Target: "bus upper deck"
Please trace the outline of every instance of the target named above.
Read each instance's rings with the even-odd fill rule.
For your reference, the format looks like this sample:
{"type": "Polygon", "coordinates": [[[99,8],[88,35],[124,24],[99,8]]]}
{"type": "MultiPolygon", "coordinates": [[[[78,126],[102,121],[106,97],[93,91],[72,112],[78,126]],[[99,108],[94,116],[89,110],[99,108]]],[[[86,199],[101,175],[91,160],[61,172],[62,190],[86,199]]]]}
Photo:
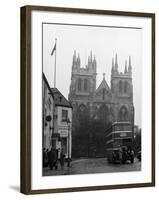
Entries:
{"type": "Polygon", "coordinates": [[[124,121],[120,122],[116,122],[112,123],[112,124],[106,131],[106,152],[108,159],[108,161],[113,162],[115,158],[114,158],[115,155],[119,155],[115,157],[119,160],[121,156],[119,154],[122,152],[120,151],[126,151],[127,148],[128,149],[132,149],[133,135],[132,126],[131,122],[127,122],[124,121]],[[124,148],[125,150],[123,150],[124,148]]]}

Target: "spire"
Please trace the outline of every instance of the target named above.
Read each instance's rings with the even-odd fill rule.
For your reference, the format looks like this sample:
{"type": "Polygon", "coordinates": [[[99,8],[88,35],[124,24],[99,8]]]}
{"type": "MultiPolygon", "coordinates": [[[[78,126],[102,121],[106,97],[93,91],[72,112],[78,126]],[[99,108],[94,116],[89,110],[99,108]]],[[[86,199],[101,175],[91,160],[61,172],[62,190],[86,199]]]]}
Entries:
{"type": "Polygon", "coordinates": [[[95,54],[93,60],[93,65],[96,65],[96,59],[95,54]]]}
{"type": "Polygon", "coordinates": [[[112,58],[112,68],[111,72],[114,73],[114,58],[112,58]]]}
{"type": "Polygon", "coordinates": [[[73,61],[76,61],[76,50],[74,50],[73,59],[73,61]]]}
{"type": "Polygon", "coordinates": [[[115,59],[115,72],[118,72],[118,65],[117,58],[117,54],[116,52],[115,59]]]}
{"type": "Polygon", "coordinates": [[[77,62],[77,66],[80,67],[80,56],[78,52],[77,62]]]}
{"type": "Polygon", "coordinates": [[[125,73],[127,73],[127,60],[125,60],[125,73]]]}
{"type": "Polygon", "coordinates": [[[114,69],[114,56],[112,59],[112,66],[114,69]]]}
{"type": "Polygon", "coordinates": [[[129,72],[131,73],[132,71],[131,60],[131,56],[129,56],[129,60],[128,71],[129,72]]]}
{"type": "Polygon", "coordinates": [[[76,60],[77,62],[76,55],[76,50],[74,50],[73,59],[72,66],[73,67],[71,68],[76,67],[76,60]]]}
{"type": "Polygon", "coordinates": [[[93,62],[92,67],[93,65],[93,69],[96,73],[96,58],[94,54],[93,62]]]}
{"type": "Polygon", "coordinates": [[[115,65],[117,65],[117,54],[116,52],[115,59],[115,65]]]}
{"type": "Polygon", "coordinates": [[[131,56],[129,56],[129,66],[131,66],[131,56]]]}
{"type": "Polygon", "coordinates": [[[76,50],[74,50],[74,56],[76,59],[76,50]]]}
{"type": "Polygon", "coordinates": [[[90,59],[92,62],[92,49],[90,52],[90,59]]]}

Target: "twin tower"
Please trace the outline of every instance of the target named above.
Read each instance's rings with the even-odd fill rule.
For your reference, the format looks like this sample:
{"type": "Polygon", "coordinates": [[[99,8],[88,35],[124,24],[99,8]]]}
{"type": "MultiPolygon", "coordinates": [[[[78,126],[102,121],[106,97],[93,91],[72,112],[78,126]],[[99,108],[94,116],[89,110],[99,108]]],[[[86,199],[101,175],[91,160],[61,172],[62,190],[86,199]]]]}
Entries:
{"type": "Polygon", "coordinates": [[[123,120],[128,121],[132,121],[133,123],[134,117],[133,95],[132,74],[132,68],[131,59],[130,55],[128,61],[129,62],[125,61],[125,65],[123,68],[123,72],[119,72],[118,60],[117,59],[117,53],[112,60],[111,79],[110,87],[105,79],[105,74],[103,74],[103,79],[97,88],[96,82],[97,70],[97,62],[96,57],[93,55],[91,50],[87,63],[85,67],[81,67],[81,62],[79,54],[77,56],[76,51],[74,51],[72,64],[72,68],[71,81],[69,95],[69,101],[71,101],[73,108],[73,112],[76,117],[76,113],[80,111],[80,109],[87,110],[87,111],[91,117],[96,117],[101,108],[105,107],[105,111],[107,112],[106,116],[110,122],[123,120]]]}

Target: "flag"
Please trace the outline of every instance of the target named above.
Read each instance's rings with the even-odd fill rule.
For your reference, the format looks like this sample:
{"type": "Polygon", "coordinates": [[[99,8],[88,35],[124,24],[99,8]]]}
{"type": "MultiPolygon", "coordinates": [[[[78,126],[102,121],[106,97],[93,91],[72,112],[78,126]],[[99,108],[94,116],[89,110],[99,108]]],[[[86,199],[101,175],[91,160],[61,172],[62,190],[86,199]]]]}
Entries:
{"type": "Polygon", "coordinates": [[[51,55],[52,56],[53,55],[55,50],[56,50],[56,41],[55,44],[52,50],[51,55]]]}

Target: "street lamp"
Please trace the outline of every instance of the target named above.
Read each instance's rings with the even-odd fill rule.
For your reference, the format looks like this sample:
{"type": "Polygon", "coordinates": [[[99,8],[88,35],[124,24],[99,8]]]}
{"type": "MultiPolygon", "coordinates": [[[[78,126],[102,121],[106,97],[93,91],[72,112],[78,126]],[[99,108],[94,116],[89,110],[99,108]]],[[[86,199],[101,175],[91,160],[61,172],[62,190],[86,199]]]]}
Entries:
{"type": "Polygon", "coordinates": [[[67,166],[70,167],[70,134],[71,122],[68,117],[67,121],[68,129],[68,153],[67,166]]]}

